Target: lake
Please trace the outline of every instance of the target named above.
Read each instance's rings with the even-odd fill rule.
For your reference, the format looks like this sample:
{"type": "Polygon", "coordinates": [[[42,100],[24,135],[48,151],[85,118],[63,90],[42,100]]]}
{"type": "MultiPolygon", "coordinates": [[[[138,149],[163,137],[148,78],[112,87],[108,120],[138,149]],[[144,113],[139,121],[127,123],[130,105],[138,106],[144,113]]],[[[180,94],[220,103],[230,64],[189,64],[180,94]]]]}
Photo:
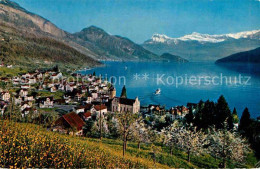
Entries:
{"type": "Polygon", "coordinates": [[[196,63],[192,62],[179,64],[180,63],[156,62],[104,62],[105,66],[87,70],[80,71],[80,73],[85,74],[93,73],[95,71],[97,76],[101,74],[103,78],[113,79],[112,82],[114,83],[117,90],[117,96],[120,96],[121,90],[124,85],[126,86],[128,99],[138,97],[141,102],[141,105],[156,104],[165,105],[167,108],[179,105],[185,105],[189,102],[198,103],[201,99],[205,101],[208,99],[216,102],[220,95],[224,95],[229,104],[231,110],[236,107],[240,117],[245,107],[248,107],[252,117],[255,118],[260,116],[260,66],[252,64],[237,64],[217,65],[213,63],[196,63]],[[155,95],[156,89],[161,89],[161,95],[155,95]]]}

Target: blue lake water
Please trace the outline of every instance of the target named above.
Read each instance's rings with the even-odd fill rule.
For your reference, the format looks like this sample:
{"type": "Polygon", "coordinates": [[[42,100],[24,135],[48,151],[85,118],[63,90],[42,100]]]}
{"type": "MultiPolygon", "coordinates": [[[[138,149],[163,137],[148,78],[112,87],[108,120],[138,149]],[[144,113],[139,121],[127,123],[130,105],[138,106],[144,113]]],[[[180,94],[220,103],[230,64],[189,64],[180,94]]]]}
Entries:
{"type": "Polygon", "coordinates": [[[244,108],[248,107],[252,117],[255,118],[260,116],[260,65],[248,64],[233,64],[221,66],[211,63],[196,63],[192,62],[183,64],[175,63],[141,62],[104,62],[105,66],[96,68],[89,70],[80,71],[81,73],[86,74],[96,72],[96,75],[101,75],[109,79],[113,78],[113,81],[117,90],[117,95],[118,97],[124,84],[126,86],[128,98],[134,98],[138,96],[141,102],[141,105],[156,104],[164,105],[169,108],[170,107],[180,105],[185,105],[189,102],[198,103],[201,99],[206,101],[208,99],[215,101],[223,94],[228,102],[231,110],[236,107],[240,116],[244,108]],[[161,95],[154,95],[155,90],[159,88],[161,89],[161,95]]]}

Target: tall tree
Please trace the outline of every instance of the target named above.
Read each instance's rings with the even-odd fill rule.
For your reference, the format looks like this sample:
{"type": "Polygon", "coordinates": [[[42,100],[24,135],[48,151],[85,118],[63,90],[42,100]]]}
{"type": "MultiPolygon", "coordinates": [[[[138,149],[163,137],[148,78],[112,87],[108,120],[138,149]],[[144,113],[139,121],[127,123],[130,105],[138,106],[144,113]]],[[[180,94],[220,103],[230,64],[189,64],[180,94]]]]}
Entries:
{"type": "Polygon", "coordinates": [[[204,106],[204,103],[201,99],[200,102],[198,104],[195,115],[194,124],[196,126],[199,128],[201,128],[202,120],[202,110],[204,106]]]}
{"type": "Polygon", "coordinates": [[[186,122],[188,125],[192,125],[193,121],[194,123],[194,119],[193,110],[192,112],[193,108],[191,106],[187,107],[189,108],[189,113],[185,115],[186,122]]]}
{"type": "Polygon", "coordinates": [[[215,106],[214,102],[207,100],[205,103],[205,104],[202,110],[201,109],[202,113],[201,128],[206,129],[211,126],[214,125],[215,117],[215,106]]]}
{"type": "Polygon", "coordinates": [[[248,128],[249,128],[250,125],[252,121],[250,117],[250,114],[248,108],[246,107],[243,112],[240,120],[239,129],[242,133],[246,133],[248,128]]]}
{"type": "Polygon", "coordinates": [[[187,159],[190,163],[190,160],[191,154],[197,154],[197,155],[203,152],[204,151],[203,147],[207,144],[207,137],[203,132],[199,131],[196,130],[196,128],[192,129],[187,129],[184,127],[177,127],[172,130],[173,131],[168,132],[167,136],[168,138],[166,142],[166,145],[170,146],[168,147],[176,146],[187,152],[187,159]]]}
{"type": "Polygon", "coordinates": [[[224,126],[224,123],[227,119],[228,124],[228,128],[231,129],[233,129],[233,125],[232,120],[231,112],[230,110],[227,102],[223,95],[221,95],[218,100],[216,106],[216,111],[215,109],[216,114],[216,118],[215,122],[216,122],[215,124],[216,128],[220,129],[222,128],[223,130],[224,126]]]}
{"type": "MultiPolygon", "coordinates": [[[[238,162],[242,162],[244,159],[246,155],[249,150],[249,145],[248,145],[246,140],[236,133],[228,131],[226,127],[223,128],[225,129],[218,129],[220,130],[212,129],[209,137],[210,143],[208,149],[211,154],[212,155],[218,157],[222,159],[222,163],[220,164],[220,168],[226,168],[226,163],[228,159],[234,160],[238,162]]],[[[225,123],[224,126],[227,126],[227,123],[225,123]]]]}
{"type": "Polygon", "coordinates": [[[121,96],[119,97],[123,98],[127,98],[127,94],[126,87],[124,85],[122,89],[121,96]]]}

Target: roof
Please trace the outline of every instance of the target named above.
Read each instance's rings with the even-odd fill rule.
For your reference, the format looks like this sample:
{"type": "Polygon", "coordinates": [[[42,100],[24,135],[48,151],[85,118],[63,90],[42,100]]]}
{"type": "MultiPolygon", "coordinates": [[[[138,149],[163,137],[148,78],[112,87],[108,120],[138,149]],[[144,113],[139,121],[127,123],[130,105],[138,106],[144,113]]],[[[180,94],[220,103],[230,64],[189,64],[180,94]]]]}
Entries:
{"type": "Polygon", "coordinates": [[[107,107],[103,104],[101,105],[95,105],[94,108],[99,111],[102,110],[107,109],[107,107]]]}
{"type": "Polygon", "coordinates": [[[128,105],[132,105],[136,102],[135,101],[134,99],[120,98],[119,99],[119,103],[121,104],[128,105]]]}
{"type": "Polygon", "coordinates": [[[91,112],[86,112],[85,114],[84,112],[84,117],[86,117],[87,118],[91,116],[91,112]]]}
{"type": "Polygon", "coordinates": [[[75,108],[78,109],[83,109],[84,108],[86,110],[90,110],[92,108],[92,104],[85,104],[87,105],[82,105],[75,108]]]}
{"type": "Polygon", "coordinates": [[[64,121],[65,119],[67,123],[72,127],[74,127],[78,129],[76,130],[81,130],[84,125],[84,121],[78,116],[80,115],[78,115],[74,112],[70,112],[72,113],[69,113],[65,115],[63,115],[64,121]]]}

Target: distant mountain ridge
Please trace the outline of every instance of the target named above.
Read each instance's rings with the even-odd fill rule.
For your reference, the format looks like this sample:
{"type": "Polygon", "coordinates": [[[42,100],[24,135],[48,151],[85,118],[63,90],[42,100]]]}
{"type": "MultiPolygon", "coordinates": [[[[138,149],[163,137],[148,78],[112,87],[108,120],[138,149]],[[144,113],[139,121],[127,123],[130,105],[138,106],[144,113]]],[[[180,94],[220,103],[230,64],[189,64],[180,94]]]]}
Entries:
{"type": "Polygon", "coordinates": [[[169,53],[165,53],[160,56],[162,60],[165,60],[169,62],[173,62],[184,63],[189,62],[189,61],[179,56],[173,55],[169,53]]]}
{"type": "Polygon", "coordinates": [[[84,28],[82,31],[72,34],[76,37],[83,40],[83,41],[88,42],[94,45],[97,49],[103,55],[107,57],[107,59],[122,60],[159,60],[160,58],[155,54],[145,49],[141,46],[136,44],[127,38],[115,35],[111,35],[106,32],[102,29],[95,26],[91,26],[87,28],[84,28]]]}
{"type": "Polygon", "coordinates": [[[151,38],[143,43],[143,47],[157,54],[162,54],[166,52],[174,55],[178,55],[192,61],[214,61],[221,58],[238,52],[250,50],[256,48],[260,46],[260,30],[254,30],[252,31],[248,31],[230,34],[214,35],[196,33],[196,32],[192,33],[192,34],[177,38],[172,38],[165,35],[158,34],[154,34],[151,38]]]}
{"type": "Polygon", "coordinates": [[[233,62],[238,63],[260,63],[260,47],[258,48],[257,48],[253,50],[242,52],[231,55],[224,58],[222,58],[216,61],[216,63],[235,63],[233,62]]]}
{"type": "Polygon", "coordinates": [[[216,35],[202,34],[195,32],[191,33],[193,34],[186,35],[182,37],[178,38],[172,38],[162,34],[154,34],[151,39],[151,40],[146,41],[146,43],[157,43],[155,42],[162,43],[173,43],[177,44],[180,41],[196,41],[202,43],[215,43],[222,42],[226,40],[233,39],[239,39],[244,38],[255,39],[260,40],[260,30],[255,30],[251,31],[247,31],[243,32],[226,34],[216,35]]]}

